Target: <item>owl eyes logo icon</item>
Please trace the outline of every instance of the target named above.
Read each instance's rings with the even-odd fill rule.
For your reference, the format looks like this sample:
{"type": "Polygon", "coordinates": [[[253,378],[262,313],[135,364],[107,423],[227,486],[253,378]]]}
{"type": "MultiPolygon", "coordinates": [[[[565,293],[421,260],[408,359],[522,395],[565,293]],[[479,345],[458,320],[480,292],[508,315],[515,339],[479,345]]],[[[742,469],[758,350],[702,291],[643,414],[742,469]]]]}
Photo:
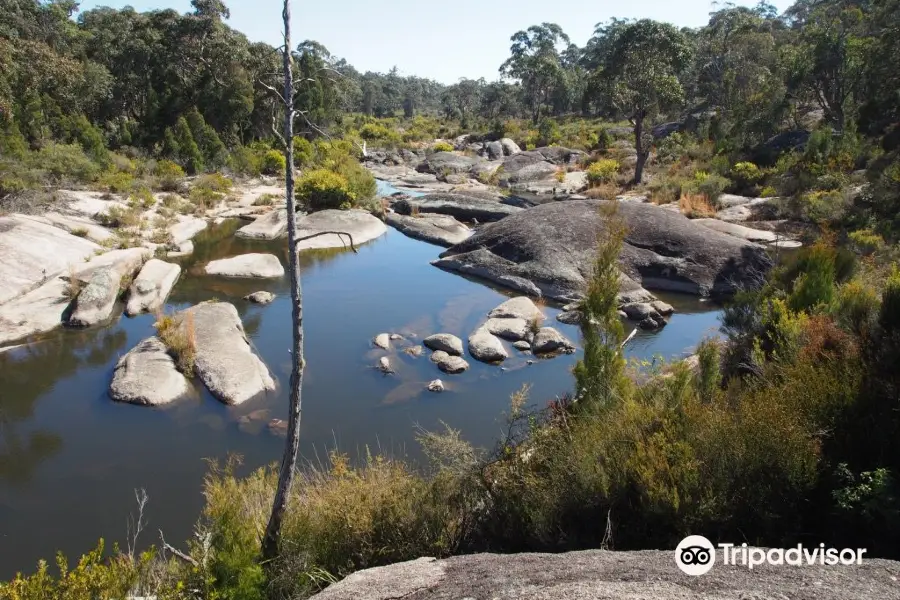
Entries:
{"type": "Polygon", "coordinates": [[[693,535],[686,538],[679,543],[675,551],[675,560],[678,567],[686,574],[694,576],[702,575],[708,572],[714,565],[716,556],[713,544],[706,537],[693,535]]]}

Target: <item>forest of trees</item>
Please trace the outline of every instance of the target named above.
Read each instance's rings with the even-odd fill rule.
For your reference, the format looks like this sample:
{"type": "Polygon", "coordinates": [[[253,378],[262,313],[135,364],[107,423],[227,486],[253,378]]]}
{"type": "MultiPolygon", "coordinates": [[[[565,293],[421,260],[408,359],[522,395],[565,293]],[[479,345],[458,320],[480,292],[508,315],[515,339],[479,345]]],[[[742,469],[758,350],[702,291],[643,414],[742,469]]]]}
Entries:
{"type": "MultiPolygon", "coordinates": [[[[310,80],[295,102],[318,127],[326,128],[346,112],[380,117],[431,114],[462,121],[464,126],[523,116],[537,124],[541,118],[574,115],[651,121],[684,113],[710,115],[718,137],[740,147],[758,143],[787,127],[804,125],[812,114],[839,132],[848,128],[880,136],[898,121],[898,1],[802,0],[781,15],[766,2],[751,8],[727,4],[712,14],[707,26],[692,31],[657,22],[614,19],[600,23],[584,47],[576,46],[557,24],[544,23],[513,34],[510,57],[499,68],[499,81],[464,79],[448,87],[422,77],[400,76],[395,68],[386,73],[360,73],[316,41],[304,41],[295,49],[298,77],[310,80]]],[[[34,148],[51,139],[117,148],[132,145],[156,154],[175,154],[168,131],[178,140],[181,116],[214,166],[219,145],[230,147],[270,137],[275,100],[264,84],[277,82],[279,56],[270,45],[252,42],[226,23],[230,13],[222,0],[192,0],[193,12],[182,15],[171,9],[146,12],[100,8],[79,13],[75,0],[4,0],[0,18],[0,117],[8,138],[12,127],[34,148]]]]}

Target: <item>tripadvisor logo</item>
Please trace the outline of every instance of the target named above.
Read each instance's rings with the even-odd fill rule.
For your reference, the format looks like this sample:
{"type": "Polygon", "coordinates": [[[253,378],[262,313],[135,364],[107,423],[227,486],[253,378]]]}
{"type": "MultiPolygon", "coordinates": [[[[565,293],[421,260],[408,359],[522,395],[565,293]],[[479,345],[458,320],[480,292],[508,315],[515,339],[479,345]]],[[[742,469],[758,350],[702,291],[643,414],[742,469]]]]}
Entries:
{"type": "MultiPolygon", "coordinates": [[[[750,547],[745,543],[738,546],[728,543],[720,543],[716,546],[722,550],[723,565],[745,566],[751,570],[756,567],[765,564],[777,566],[786,565],[794,566],[811,565],[833,566],[839,564],[847,565],[862,564],[862,559],[867,550],[860,548],[855,549],[849,548],[839,549],[827,548],[821,543],[818,547],[806,548],[800,544],[789,549],[777,548],[769,549],[750,547]]],[[[710,571],[716,562],[716,547],[706,537],[693,535],[687,537],[679,543],[675,551],[675,561],[680,570],[689,575],[696,576],[702,575],[710,571]]]]}

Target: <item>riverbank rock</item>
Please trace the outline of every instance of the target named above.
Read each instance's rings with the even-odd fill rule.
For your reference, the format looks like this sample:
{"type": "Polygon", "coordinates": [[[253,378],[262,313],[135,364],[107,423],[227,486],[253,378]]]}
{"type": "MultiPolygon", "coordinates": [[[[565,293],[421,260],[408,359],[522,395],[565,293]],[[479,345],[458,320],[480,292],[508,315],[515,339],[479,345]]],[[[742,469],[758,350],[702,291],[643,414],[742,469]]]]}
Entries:
{"type": "Polygon", "coordinates": [[[128,298],[125,311],[127,315],[133,316],[143,312],[153,312],[162,307],[175,284],[181,272],[181,266],[165,262],[154,258],[147,261],[129,288],[128,298]]]}
{"type": "Polygon", "coordinates": [[[563,324],[574,325],[579,325],[583,317],[581,310],[572,310],[570,311],[565,311],[561,312],[556,315],[556,320],[563,324]]]}
{"type": "Polygon", "coordinates": [[[503,150],[504,155],[509,156],[517,154],[521,152],[521,149],[516,142],[509,138],[501,138],[499,141],[503,150]]]}
{"type": "Polygon", "coordinates": [[[188,395],[191,389],[189,381],[177,368],[165,345],[158,337],[151,337],[142,341],[130,351],[119,359],[115,368],[109,391],[110,397],[116,401],[140,405],[157,406],[170,403],[188,395]]]}
{"type": "Polygon", "coordinates": [[[112,251],[98,257],[96,266],[79,273],[79,278],[87,276],[86,271],[90,273],[87,283],[78,294],[73,303],[73,309],[66,324],[75,327],[88,327],[104,321],[111,317],[117,301],[123,290],[123,285],[129,285],[135,274],[151,256],[151,251],[143,247],[112,251]]]}
{"type": "Polygon", "coordinates": [[[85,259],[94,256],[95,252],[102,251],[102,247],[87,239],[73,235],[61,229],[27,216],[15,214],[0,217],[0,283],[0,305],[28,293],[56,276],[66,274],[70,268],[79,268],[84,265],[85,259]]]}
{"type": "Polygon", "coordinates": [[[471,168],[479,159],[472,158],[464,155],[457,154],[450,152],[435,152],[429,156],[416,167],[417,172],[434,174],[437,175],[451,173],[467,173],[471,168]]]}
{"type": "Polygon", "coordinates": [[[465,240],[472,234],[472,230],[449,215],[431,213],[421,214],[417,216],[407,216],[389,212],[386,216],[386,222],[409,237],[444,247],[450,247],[465,240]]]}
{"type": "MultiPolygon", "coordinates": [[[[572,200],[542,205],[484,226],[467,240],[445,251],[432,265],[482,278],[533,296],[544,296],[566,302],[583,296],[586,279],[591,276],[597,241],[605,228],[600,210],[607,202],[596,200],[572,200]]],[[[619,257],[620,269],[624,272],[620,280],[620,299],[622,303],[654,300],[643,288],[675,291],[703,296],[731,294],[744,282],[752,281],[771,267],[771,261],[762,247],[693,223],[684,216],[650,204],[630,202],[618,204],[618,213],[628,228],[619,257]]]]}
{"type": "Polygon", "coordinates": [[[524,352],[527,352],[531,350],[531,344],[527,341],[521,340],[513,343],[513,347],[517,350],[524,352]]]}
{"type": "Polygon", "coordinates": [[[495,336],[482,326],[470,335],[468,339],[468,350],[470,355],[478,361],[490,363],[497,362],[505,360],[509,356],[500,339],[495,336]]]}
{"type": "Polygon", "coordinates": [[[250,239],[272,240],[282,236],[286,233],[288,224],[286,209],[276,209],[260,217],[251,223],[237,230],[235,236],[250,239]]]}
{"type": "Polygon", "coordinates": [[[558,331],[551,327],[542,327],[534,336],[531,346],[531,350],[536,354],[540,354],[556,352],[569,352],[574,351],[575,347],[569,340],[558,331]]]}
{"type": "Polygon", "coordinates": [[[900,562],[880,559],[864,559],[861,565],[762,566],[749,570],[745,565],[725,564],[720,550],[713,569],[699,578],[685,575],[676,567],[673,550],[618,551],[588,550],[553,554],[522,553],[516,554],[469,554],[437,560],[429,557],[356,572],[314,596],[311,600],[387,600],[399,598],[406,600],[514,599],[529,600],[637,600],[706,600],[743,599],[846,600],[850,599],[891,600],[897,598],[897,582],[900,577],[900,562]]]}
{"type": "Polygon", "coordinates": [[[169,226],[169,231],[174,246],[182,246],[208,227],[207,220],[188,215],[179,215],[175,224],[169,226]]]}
{"type": "Polygon", "coordinates": [[[188,336],[191,323],[194,331],[195,361],[195,372],[214,397],[229,405],[239,404],[266,392],[273,391],[276,387],[267,367],[254,352],[245,333],[237,310],[232,304],[223,302],[206,302],[176,313],[182,332],[188,336]]]}
{"type": "Polygon", "coordinates": [[[66,215],[56,212],[48,212],[38,217],[31,217],[64,230],[78,237],[82,237],[99,244],[103,244],[115,236],[110,229],[97,224],[94,220],[87,217],[79,215],[66,215]]]}
{"type": "Polygon", "coordinates": [[[272,302],[275,298],[275,294],[267,291],[258,291],[244,297],[243,299],[256,304],[268,304],[272,302]]]}
{"type": "Polygon", "coordinates": [[[424,346],[434,351],[442,351],[451,355],[460,356],[463,354],[463,345],[461,339],[454,335],[446,333],[439,333],[427,337],[423,341],[424,346]]]}
{"type": "Polygon", "coordinates": [[[393,374],[394,370],[391,365],[388,357],[382,355],[379,359],[378,369],[384,374],[393,374]]]}
{"type": "Polygon", "coordinates": [[[507,158],[503,162],[503,170],[499,178],[500,187],[511,187],[515,184],[520,184],[543,179],[555,175],[559,167],[544,158],[540,153],[533,151],[529,151],[516,154],[507,158]]]}
{"type": "Polygon", "coordinates": [[[439,393],[444,391],[444,387],[443,383],[439,378],[430,382],[427,386],[427,390],[433,392],[439,393]]]}
{"type": "MultiPolygon", "coordinates": [[[[297,224],[297,238],[323,232],[340,232],[350,234],[354,245],[358,246],[384,235],[388,229],[383,222],[366,211],[356,209],[348,210],[336,210],[330,209],[313,213],[303,217],[298,217],[297,224]]],[[[315,249],[350,248],[348,237],[329,234],[298,242],[297,247],[299,251],[315,249]]]]}
{"type": "Polygon", "coordinates": [[[60,276],[49,281],[36,289],[0,306],[0,345],[49,331],[61,326],[63,322],[63,317],[71,303],[69,295],[69,284],[66,278],[60,276]]]}
{"type": "Polygon", "coordinates": [[[524,210],[520,208],[503,204],[498,201],[479,197],[453,193],[433,193],[413,198],[403,198],[393,203],[392,207],[398,214],[410,216],[415,212],[422,213],[435,213],[449,215],[459,220],[469,222],[476,220],[481,223],[497,221],[524,210]]]}
{"type": "Polygon", "coordinates": [[[756,220],[775,212],[772,198],[755,198],[745,202],[728,205],[716,213],[715,218],[722,221],[733,222],[739,222],[756,220]]]}
{"type": "Polygon", "coordinates": [[[449,354],[441,350],[439,350],[432,353],[430,360],[436,364],[441,371],[450,374],[456,374],[461,373],[469,368],[469,364],[462,357],[449,354]]]}
{"type": "Polygon", "coordinates": [[[212,261],[206,265],[204,272],[208,275],[237,278],[276,278],[284,276],[284,269],[278,258],[271,254],[250,253],[229,258],[212,261]]]}

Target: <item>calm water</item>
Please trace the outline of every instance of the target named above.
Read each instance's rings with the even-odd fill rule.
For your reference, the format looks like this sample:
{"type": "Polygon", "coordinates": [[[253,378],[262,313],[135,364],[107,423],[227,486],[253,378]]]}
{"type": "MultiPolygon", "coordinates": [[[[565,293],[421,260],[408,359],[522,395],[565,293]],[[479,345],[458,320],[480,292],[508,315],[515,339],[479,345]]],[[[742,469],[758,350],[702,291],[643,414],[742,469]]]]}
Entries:
{"type": "MultiPolygon", "coordinates": [[[[175,310],[212,298],[235,303],[252,343],[280,383],[277,394],[239,407],[226,407],[207,394],[162,410],[112,403],[106,392],[116,360],[152,332],[153,317],[122,318],[107,327],[82,331],[60,330],[26,347],[0,353],[0,578],[8,578],[18,570],[32,571],[37,560],[60,550],[75,556],[92,547],[100,536],[110,542],[124,540],[128,515],[134,510],[133,488],[145,487],[150,497],[145,543],[156,542],[158,528],[173,542],[187,538],[202,506],[201,489],[207,458],[222,459],[232,452],[242,455],[245,471],[279,460],[284,440],[267,431],[267,420],[287,417],[286,385],[290,367],[289,293],[286,281],[237,281],[201,276],[197,272],[208,260],[252,251],[276,253],[286,264],[286,243],[247,242],[233,237],[238,222],[227,222],[204,233],[196,241],[196,253],[183,263],[186,271],[169,300],[167,310],[175,310]],[[242,295],[266,289],[279,295],[271,305],[261,307],[242,301],[242,295]]],[[[499,433],[510,394],[526,382],[532,384],[532,401],[538,405],[572,388],[571,367],[579,353],[526,365],[521,354],[506,361],[507,371],[470,360],[471,370],[456,376],[442,375],[425,356],[415,359],[396,351],[391,358],[398,375],[385,377],[372,368],[381,354],[370,350],[370,339],[379,332],[400,332],[421,337],[440,331],[466,338],[487,312],[506,298],[503,293],[428,265],[443,249],[413,240],[391,229],[386,235],[361,247],[358,255],[343,251],[306,254],[302,259],[307,365],[304,382],[303,453],[311,461],[336,447],[352,456],[364,455],[367,447],[417,459],[415,427],[436,428],[443,421],[463,431],[467,440],[488,448],[499,433]],[[450,388],[441,395],[423,391],[426,383],[439,376],[450,388]]],[[[718,327],[718,311],[691,298],[664,296],[678,311],[668,326],[658,333],[641,332],[628,347],[631,357],[680,356],[718,327]]],[[[555,322],[556,309],[547,308],[549,322],[577,341],[577,328],[555,322]]]]}

